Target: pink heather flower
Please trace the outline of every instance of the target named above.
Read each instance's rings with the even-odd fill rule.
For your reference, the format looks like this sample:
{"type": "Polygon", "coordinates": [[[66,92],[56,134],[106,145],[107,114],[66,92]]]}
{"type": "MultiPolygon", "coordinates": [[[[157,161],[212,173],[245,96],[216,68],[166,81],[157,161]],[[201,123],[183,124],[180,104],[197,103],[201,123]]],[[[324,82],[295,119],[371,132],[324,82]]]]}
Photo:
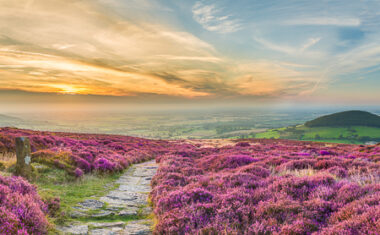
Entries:
{"type": "Polygon", "coordinates": [[[74,172],[75,176],[78,178],[82,177],[83,176],[83,172],[80,168],[76,168],[74,172]]]}

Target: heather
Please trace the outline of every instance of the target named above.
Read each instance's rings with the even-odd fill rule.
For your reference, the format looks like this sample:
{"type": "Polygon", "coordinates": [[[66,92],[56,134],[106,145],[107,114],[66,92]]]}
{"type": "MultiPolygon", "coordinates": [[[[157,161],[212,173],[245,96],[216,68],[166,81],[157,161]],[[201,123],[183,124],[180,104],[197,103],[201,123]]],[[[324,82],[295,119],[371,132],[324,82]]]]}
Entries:
{"type": "MultiPolygon", "coordinates": [[[[156,219],[154,234],[377,234],[380,229],[380,145],[365,146],[359,145],[332,144],[283,140],[248,140],[230,145],[214,145],[204,142],[150,140],[126,136],[45,132],[7,128],[1,128],[0,133],[0,150],[5,159],[14,157],[14,138],[18,136],[28,136],[31,141],[34,176],[30,181],[38,187],[38,196],[36,187],[19,177],[0,177],[0,184],[0,233],[21,234],[46,234],[50,227],[48,221],[55,223],[68,222],[71,209],[88,198],[98,199],[118,185],[113,184],[130,165],[155,158],[159,165],[158,172],[151,180],[152,190],[150,195],[156,219]]],[[[98,219],[102,221],[127,220],[131,218],[112,217],[98,219]]],[[[11,160],[2,165],[8,171],[12,171],[11,160]]]]}
{"type": "Polygon", "coordinates": [[[46,234],[48,229],[49,224],[44,213],[48,213],[50,208],[43,203],[37,192],[36,188],[21,177],[6,177],[0,176],[0,234],[46,234]]]}
{"type": "Polygon", "coordinates": [[[182,145],[178,151],[162,155],[155,159],[160,163],[160,167],[152,182],[153,189],[151,195],[158,222],[155,228],[155,234],[358,234],[377,234],[380,230],[380,207],[379,203],[380,187],[380,146],[367,146],[290,141],[286,140],[254,140],[230,146],[215,148],[204,148],[192,145],[182,145]]]}
{"type": "Polygon", "coordinates": [[[1,177],[0,182],[0,205],[1,221],[0,234],[46,234],[48,230],[48,221],[56,224],[66,223],[72,220],[70,216],[73,207],[90,197],[99,198],[115,187],[114,183],[124,170],[133,164],[149,160],[164,152],[168,152],[173,145],[166,141],[152,140],[123,136],[109,135],[61,133],[55,132],[43,132],[10,128],[0,128],[0,154],[2,158],[2,168],[9,173],[13,171],[15,160],[15,137],[22,136],[28,136],[31,142],[33,175],[29,181],[35,185],[30,184],[24,179],[16,177],[1,177]]]}
{"type": "Polygon", "coordinates": [[[24,130],[12,128],[0,128],[0,153],[15,152],[14,141],[15,137],[25,136],[30,138],[32,153],[32,162],[34,162],[65,170],[71,174],[80,177],[84,174],[92,172],[106,173],[119,172],[126,168],[131,164],[149,160],[154,158],[157,154],[162,153],[168,150],[170,144],[166,141],[152,140],[125,136],[90,134],[80,134],[24,130]]]}

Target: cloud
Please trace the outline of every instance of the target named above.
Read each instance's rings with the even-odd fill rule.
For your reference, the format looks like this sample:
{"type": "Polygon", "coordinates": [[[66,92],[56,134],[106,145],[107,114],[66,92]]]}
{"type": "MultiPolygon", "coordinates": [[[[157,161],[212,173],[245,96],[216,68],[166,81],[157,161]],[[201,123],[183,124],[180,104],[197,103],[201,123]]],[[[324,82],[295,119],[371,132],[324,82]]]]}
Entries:
{"type": "Polygon", "coordinates": [[[210,5],[206,5],[199,1],[192,7],[193,18],[207,30],[222,33],[230,33],[238,31],[242,29],[242,26],[239,20],[233,19],[233,15],[227,15],[223,14],[222,10],[218,8],[214,4],[210,5]]]}
{"type": "MultiPolygon", "coordinates": [[[[132,1],[128,4],[139,4],[132,9],[141,11],[136,18],[133,13],[123,15],[121,9],[124,3],[113,0],[19,0],[17,1],[0,1],[0,89],[70,94],[140,97],[155,97],[160,96],[191,99],[198,97],[205,98],[260,96],[273,97],[296,96],[326,84],[332,70],[322,70],[326,64],[334,64],[335,68],[352,70],[364,68],[365,64],[374,65],[379,63],[377,43],[375,42],[369,47],[352,48],[350,53],[329,56],[320,49],[331,41],[328,34],[305,33],[296,27],[285,27],[275,19],[277,26],[272,28],[265,24],[256,25],[255,32],[262,32],[267,38],[255,36],[254,40],[263,48],[258,52],[251,49],[252,37],[246,37],[248,26],[241,32],[243,20],[235,18],[238,13],[230,14],[230,8],[220,8],[218,4],[206,4],[202,1],[196,2],[192,8],[193,18],[207,30],[225,34],[235,32],[237,37],[213,35],[219,39],[215,46],[201,38],[180,28],[183,22],[172,24],[166,19],[175,16],[171,15],[162,20],[143,19],[141,16],[156,9],[158,3],[154,1],[132,1]],[[289,28],[296,28],[294,35],[284,38],[276,36],[289,28]],[[273,51],[282,53],[273,59],[273,51]],[[114,5],[121,7],[115,12],[114,5]]],[[[306,24],[321,25],[357,25],[354,20],[342,23],[344,19],[327,21],[331,18],[304,18],[306,24]]],[[[287,23],[298,24],[295,20],[287,23]]]]}
{"type": "MultiPolygon", "coordinates": [[[[254,36],[254,40],[269,49],[275,51],[291,55],[297,55],[301,54],[308,55],[304,52],[308,49],[318,43],[321,39],[320,37],[314,38],[309,38],[304,44],[299,47],[290,46],[286,45],[278,44],[262,38],[260,37],[254,36]]],[[[308,53],[311,54],[315,57],[318,53],[319,52],[316,52],[312,53],[308,53]]]]}
{"type": "Polygon", "coordinates": [[[298,18],[285,21],[284,24],[289,25],[305,25],[324,26],[347,26],[356,27],[361,25],[361,22],[359,18],[344,18],[324,17],[317,17],[313,18],[298,18]]]}
{"type": "Polygon", "coordinates": [[[22,0],[9,2],[0,1],[0,67],[2,74],[0,89],[16,89],[37,92],[75,92],[79,94],[111,95],[120,96],[135,96],[141,94],[153,94],[192,97],[210,95],[204,92],[195,91],[191,86],[184,87],[180,84],[170,83],[151,73],[153,72],[170,72],[175,70],[192,68],[194,61],[218,63],[222,60],[218,57],[213,46],[188,33],[150,22],[133,22],[121,17],[105,6],[89,0],[76,1],[52,0],[22,0]]]}
{"type": "Polygon", "coordinates": [[[301,51],[304,51],[318,43],[321,39],[320,37],[316,38],[311,38],[301,47],[301,51]]]}
{"type": "Polygon", "coordinates": [[[269,49],[280,52],[288,54],[292,54],[296,53],[296,49],[292,47],[284,45],[277,44],[267,40],[260,37],[254,37],[254,40],[259,43],[268,48],[269,49]]]}

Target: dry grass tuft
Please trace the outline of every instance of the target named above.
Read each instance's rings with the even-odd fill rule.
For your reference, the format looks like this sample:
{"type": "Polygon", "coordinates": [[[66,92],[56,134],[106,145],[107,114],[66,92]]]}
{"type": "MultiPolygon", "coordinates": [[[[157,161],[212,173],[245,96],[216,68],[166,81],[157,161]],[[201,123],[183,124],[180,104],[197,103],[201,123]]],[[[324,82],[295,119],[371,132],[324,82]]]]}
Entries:
{"type": "Polygon", "coordinates": [[[4,153],[0,153],[0,163],[2,163],[5,167],[6,168],[7,168],[16,163],[17,160],[16,155],[15,153],[10,152],[6,152],[4,153]]]}
{"type": "Polygon", "coordinates": [[[270,169],[273,175],[281,176],[288,175],[292,175],[298,177],[312,176],[318,173],[318,171],[310,167],[305,169],[301,169],[289,170],[289,169],[276,172],[275,168],[274,167],[270,169]]]}

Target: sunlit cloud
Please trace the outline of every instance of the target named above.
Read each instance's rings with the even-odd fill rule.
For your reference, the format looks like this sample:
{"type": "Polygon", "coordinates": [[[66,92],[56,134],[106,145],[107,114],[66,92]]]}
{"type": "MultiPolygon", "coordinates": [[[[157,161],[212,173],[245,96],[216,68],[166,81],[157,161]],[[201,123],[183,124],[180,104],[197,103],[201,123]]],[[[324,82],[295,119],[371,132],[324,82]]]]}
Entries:
{"type": "Polygon", "coordinates": [[[380,18],[378,14],[380,2],[370,1],[343,3],[331,0],[324,4],[308,1],[298,1],[238,2],[203,0],[179,1],[152,0],[132,1],[110,0],[30,0],[0,1],[0,90],[17,90],[31,92],[104,96],[149,97],[161,96],[193,100],[201,99],[240,98],[249,96],[279,98],[311,96],[326,90],[332,90],[348,81],[360,80],[368,89],[380,83],[374,81],[380,63],[379,38],[380,18]]]}

